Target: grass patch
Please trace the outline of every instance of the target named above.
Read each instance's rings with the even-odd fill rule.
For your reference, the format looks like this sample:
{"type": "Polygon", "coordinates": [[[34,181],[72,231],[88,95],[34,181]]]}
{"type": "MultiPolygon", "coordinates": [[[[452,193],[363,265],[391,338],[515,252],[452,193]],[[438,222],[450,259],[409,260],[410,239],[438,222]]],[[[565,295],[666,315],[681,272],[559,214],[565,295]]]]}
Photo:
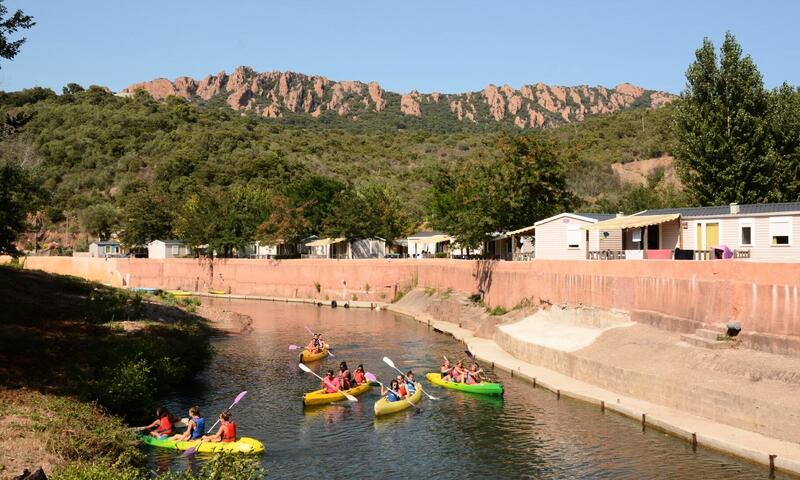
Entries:
{"type": "Polygon", "coordinates": [[[495,316],[500,316],[504,315],[509,312],[508,311],[507,309],[501,306],[497,306],[493,308],[487,308],[487,311],[490,315],[495,316]]]}

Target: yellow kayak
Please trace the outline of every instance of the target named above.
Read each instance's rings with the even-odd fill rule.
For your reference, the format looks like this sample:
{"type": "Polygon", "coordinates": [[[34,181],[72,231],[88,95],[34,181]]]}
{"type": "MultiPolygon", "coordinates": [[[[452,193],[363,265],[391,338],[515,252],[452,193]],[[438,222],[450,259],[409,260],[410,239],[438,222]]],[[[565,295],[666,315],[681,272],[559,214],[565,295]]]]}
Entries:
{"type": "MultiPolygon", "coordinates": [[[[324,389],[320,389],[304,394],[303,399],[304,405],[319,405],[326,404],[346,399],[345,395],[341,392],[330,393],[326,393],[324,389]]],[[[369,382],[366,382],[344,391],[351,396],[357,396],[367,392],[372,388],[369,382]]]]}
{"type": "Polygon", "coordinates": [[[167,439],[161,440],[148,435],[140,435],[140,440],[144,443],[155,447],[183,451],[196,446],[196,452],[201,453],[229,453],[260,454],[265,451],[263,444],[259,441],[255,439],[247,437],[240,437],[236,442],[200,442],[200,440],[188,441],[176,441],[167,439]]]}
{"type": "Polygon", "coordinates": [[[219,295],[223,295],[227,293],[226,291],[222,290],[208,290],[209,295],[210,294],[219,295]]]}
{"type": "Polygon", "coordinates": [[[306,363],[321,360],[329,355],[327,345],[322,351],[317,353],[313,353],[305,349],[299,354],[299,358],[301,363],[306,363]]]}
{"type": "Polygon", "coordinates": [[[412,402],[416,406],[422,399],[422,388],[421,384],[417,382],[416,384],[416,391],[408,400],[404,399],[393,402],[389,402],[386,397],[384,397],[377,401],[374,406],[374,410],[375,416],[380,416],[402,411],[412,406],[412,402]]]}
{"type": "Polygon", "coordinates": [[[185,291],[179,290],[167,290],[167,293],[174,296],[180,296],[178,297],[185,296],[191,296],[192,292],[185,291]]]}

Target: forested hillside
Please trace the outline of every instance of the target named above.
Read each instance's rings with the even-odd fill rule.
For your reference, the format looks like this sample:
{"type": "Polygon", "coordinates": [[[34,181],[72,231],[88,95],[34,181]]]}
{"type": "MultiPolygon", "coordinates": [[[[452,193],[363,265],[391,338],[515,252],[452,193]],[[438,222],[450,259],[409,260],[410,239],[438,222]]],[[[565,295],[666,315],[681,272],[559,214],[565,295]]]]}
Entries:
{"type": "MultiPolygon", "coordinates": [[[[139,197],[158,198],[173,211],[203,188],[217,189],[238,185],[281,194],[302,204],[304,197],[315,204],[303,207],[308,211],[334,208],[334,193],[342,188],[379,190],[403,211],[400,230],[413,229],[425,222],[429,188],[436,169],[469,160],[487,161],[498,156],[497,133],[437,133],[422,129],[405,129],[366,131],[336,128],[323,123],[298,126],[277,119],[269,120],[240,115],[223,108],[197,106],[174,96],[160,103],[141,91],[128,99],[115,96],[96,86],[86,90],[71,84],[61,96],[43,88],[0,94],[0,101],[6,117],[6,132],[0,147],[3,155],[36,170],[45,190],[51,193],[44,215],[37,219],[41,241],[49,238],[44,231],[62,232],[54,239],[69,241],[80,229],[97,236],[117,231],[125,224],[125,212],[135,208],[128,200],[139,197]],[[307,198],[318,193],[322,198],[307,198]]],[[[621,186],[611,171],[610,164],[657,156],[669,150],[669,114],[671,106],[654,110],[640,109],[590,117],[584,122],[528,135],[552,141],[552,146],[566,166],[568,183],[577,200],[576,209],[623,209],[634,187],[621,186]]],[[[307,228],[321,230],[324,212],[315,211],[307,228]]]]}

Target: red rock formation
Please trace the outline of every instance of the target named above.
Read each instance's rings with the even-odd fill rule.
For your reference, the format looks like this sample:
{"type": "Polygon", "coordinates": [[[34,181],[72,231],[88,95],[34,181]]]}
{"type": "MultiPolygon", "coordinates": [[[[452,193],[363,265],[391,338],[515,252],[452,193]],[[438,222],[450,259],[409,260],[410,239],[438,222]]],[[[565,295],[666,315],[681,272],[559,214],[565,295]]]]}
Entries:
{"type": "Polygon", "coordinates": [[[413,116],[420,117],[421,113],[419,100],[420,96],[417,91],[413,91],[408,94],[401,96],[401,104],[400,108],[402,113],[413,116]]]}

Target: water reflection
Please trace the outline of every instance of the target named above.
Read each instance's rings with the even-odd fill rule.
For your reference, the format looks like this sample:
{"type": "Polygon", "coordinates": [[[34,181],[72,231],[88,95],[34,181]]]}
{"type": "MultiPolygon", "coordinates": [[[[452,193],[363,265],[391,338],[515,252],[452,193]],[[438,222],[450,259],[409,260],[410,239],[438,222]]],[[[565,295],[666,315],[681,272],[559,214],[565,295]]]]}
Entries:
{"type": "MultiPolygon", "coordinates": [[[[302,393],[319,388],[320,380],[298,369],[296,351],[288,351],[288,344],[306,344],[308,335],[304,327],[325,333],[337,356],[308,365],[317,373],[336,368],[342,359],[353,367],[359,363],[385,381],[396,374],[380,360],[386,354],[403,370],[413,369],[420,379],[429,371],[437,370],[442,353],[453,361],[464,356],[463,345],[412,320],[388,312],[321,308],[317,306],[267,302],[214,300],[228,308],[254,317],[254,333],[243,337],[223,337],[215,340],[217,355],[194,389],[177,394],[167,405],[177,411],[198,403],[209,418],[228,405],[242,389],[250,393],[233,411],[240,435],[262,439],[268,452],[261,459],[271,478],[307,478],[312,471],[322,478],[575,478],[626,479],[654,478],[755,479],[768,478],[766,469],[702,449],[695,453],[687,443],[654,431],[642,432],[638,423],[611,413],[602,414],[597,407],[566,399],[556,400],[554,395],[497,372],[488,373],[506,384],[505,398],[482,396],[425,385],[426,390],[441,400],[422,399],[420,412],[411,409],[375,420],[372,407],[379,396],[378,387],[359,397],[359,403],[341,402],[326,406],[303,407],[302,393]],[[346,459],[358,459],[357,467],[346,459]]],[[[149,449],[152,467],[190,468],[205,459],[201,454],[189,461],[176,453],[149,449]]]]}

